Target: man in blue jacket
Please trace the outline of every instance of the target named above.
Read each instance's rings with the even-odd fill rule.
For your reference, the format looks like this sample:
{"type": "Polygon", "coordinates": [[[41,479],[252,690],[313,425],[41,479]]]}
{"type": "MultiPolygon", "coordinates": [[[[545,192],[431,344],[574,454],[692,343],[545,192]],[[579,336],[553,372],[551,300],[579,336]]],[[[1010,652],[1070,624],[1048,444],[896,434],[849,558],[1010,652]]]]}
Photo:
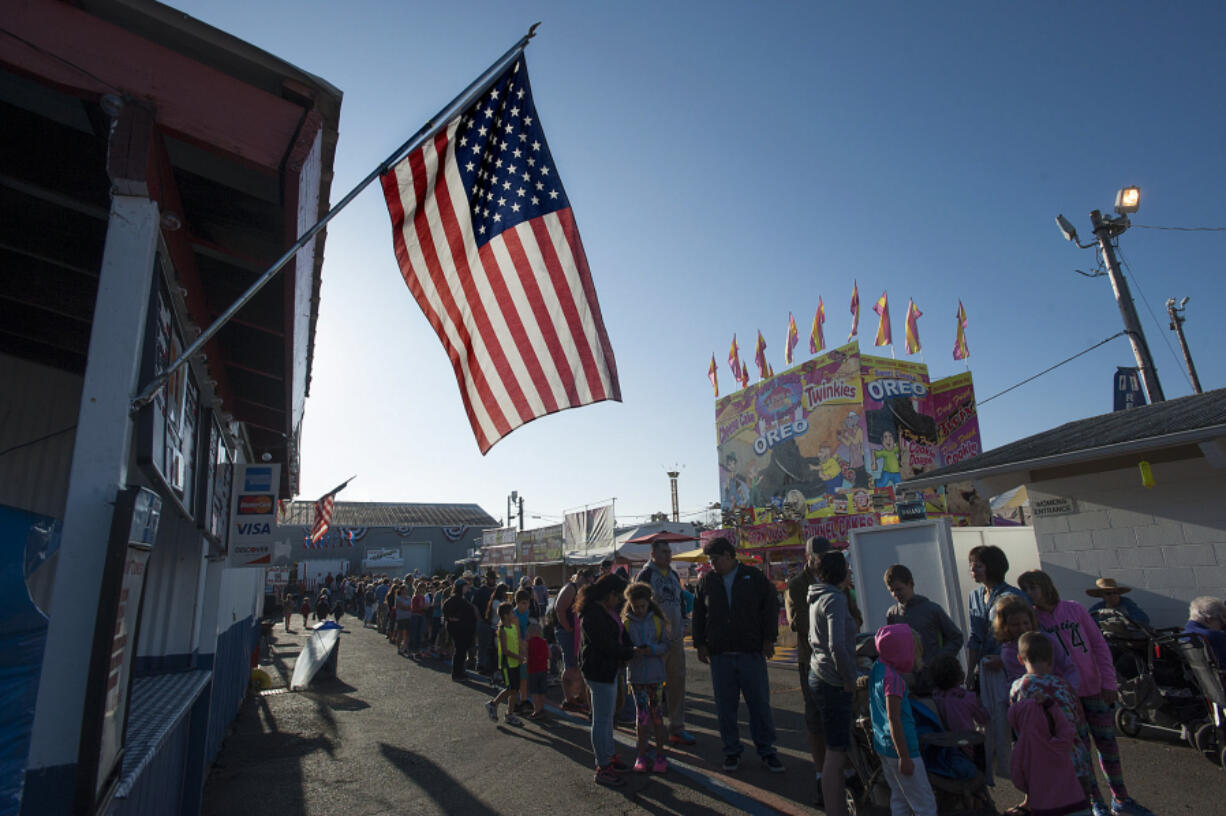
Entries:
{"type": "Polygon", "coordinates": [[[693,640],[699,661],[710,664],[713,689],[725,759],[724,771],[738,770],[743,747],[740,740],[737,713],[740,697],[744,696],[749,714],[750,730],[757,752],[768,769],[777,773],[785,771],[775,748],[776,734],[771,707],[766,660],[773,657],[778,633],[778,597],[775,589],[760,569],[737,562],[735,547],[727,538],[719,537],[708,542],[703,548],[713,568],[699,582],[693,614],[693,640]]]}

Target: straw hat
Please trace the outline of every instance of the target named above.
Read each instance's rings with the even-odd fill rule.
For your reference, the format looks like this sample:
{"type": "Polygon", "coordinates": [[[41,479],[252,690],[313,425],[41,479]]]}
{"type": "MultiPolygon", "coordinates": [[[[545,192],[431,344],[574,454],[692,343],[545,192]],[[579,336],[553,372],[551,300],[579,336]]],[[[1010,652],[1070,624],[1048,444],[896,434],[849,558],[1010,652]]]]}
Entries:
{"type": "Polygon", "coordinates": [[[1102,597],[1108,593],[1117,593],[1122,594],[1131,591],[1131,587],[1120,585],[1113,578],[1098,578],[1095,583],[1095,588],[1087,589],[1085,594],[1095,597],[1102,597]]]}

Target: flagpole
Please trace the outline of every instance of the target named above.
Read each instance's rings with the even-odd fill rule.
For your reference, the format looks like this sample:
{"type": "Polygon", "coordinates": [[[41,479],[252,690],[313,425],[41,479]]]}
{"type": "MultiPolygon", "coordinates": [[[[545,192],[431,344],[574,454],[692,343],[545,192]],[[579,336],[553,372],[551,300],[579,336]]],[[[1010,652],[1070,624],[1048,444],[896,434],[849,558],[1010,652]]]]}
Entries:
{"type": "Polygon", "coordinates": [[[405,155],[415,150],[435,135],[460,111],[490,88],[508,64],[521,55],[540,23],[531,25],[529,32],[489,67],[475,80],[381,163],[324,216],[304,233],[228,308],[207,328],[159,375],[140,392],[132,402],[132,413],[138,411],[150,402],[174,373],[193,356],[244,306],[318,233],[343,209],[377,178],[386,172],[405,155]]]}
{"type": "Polygon", "coordinates": [[[335,489],[324,494],[324,496],[331,495],[337,493],[341,490],[345,488],[352,480],[356,478],[356,474],[350,477],[343,482],[337,487],[335,489]]]}

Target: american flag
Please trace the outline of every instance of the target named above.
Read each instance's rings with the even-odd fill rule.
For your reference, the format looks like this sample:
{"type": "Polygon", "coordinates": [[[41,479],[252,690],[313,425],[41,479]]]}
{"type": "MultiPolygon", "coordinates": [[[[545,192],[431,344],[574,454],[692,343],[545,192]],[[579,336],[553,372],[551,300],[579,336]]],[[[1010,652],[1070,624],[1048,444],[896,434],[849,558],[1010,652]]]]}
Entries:
{"type": "Polygon", "coordinates": [[[314,521],[309,540],[312,547],[317,545],[327,532],[329,528],[333,514],[336,490],[325,495],[316,501],[314,505],[314,521]]]}
{"type": "Polygon", "coordinates": [[[526,65],[522,56],[511,63],[488,90],[429,141],[381,177],[392,223],[395,252],[403,277],[441,341],[451,361],[468,418],[482,454],[511,431],[539,416],[604,400],[621,400],[615,361],[571,207],[550,152],[533,103],[526,65]]]}
{"type": "Polygon", "coordinates": [[[314,503],[314,522],[306,543],[308,547],[317,547],[329,528],[332,520],[336,494],[346,487],[355,477],[351,477],[337,487],[325,494],[314,503]]]}

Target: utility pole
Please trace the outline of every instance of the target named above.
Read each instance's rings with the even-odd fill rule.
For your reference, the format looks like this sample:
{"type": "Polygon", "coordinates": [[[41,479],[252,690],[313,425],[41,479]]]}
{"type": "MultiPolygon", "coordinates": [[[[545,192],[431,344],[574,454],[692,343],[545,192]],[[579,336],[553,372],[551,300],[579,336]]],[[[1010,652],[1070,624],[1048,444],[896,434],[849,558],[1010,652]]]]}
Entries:
{"type": "Polygon", "coordinates": [[[1128,284],[1121,271],[1116,257],[1113,240],[1128,228],[1129,222],[1126,216],[1104,218],[1099,210],[1092,210],[1090,216],[1093,230],[1101,250],[1124,324],[1124,328],[1131,344],[1150,404],[1165,400],[1153,360],[1136,312],[1128,284]]]}
{"type": "Polygon", "coordinates": [[[524,529],[524,498],[519,495],[518,502],[518,528],[521,533],[524,529]]]}
{"type": "Polygon", "coordinates": [[[1170,321],[1170,327],[1177,335],[1195,394],[1203,393],[1183,330],[1183,324],[1185,320],[1182,314],[1189,299],[1185,296],[1177,307],[1174,297],[1167,300],[1166,305],[1170,321]]]}

